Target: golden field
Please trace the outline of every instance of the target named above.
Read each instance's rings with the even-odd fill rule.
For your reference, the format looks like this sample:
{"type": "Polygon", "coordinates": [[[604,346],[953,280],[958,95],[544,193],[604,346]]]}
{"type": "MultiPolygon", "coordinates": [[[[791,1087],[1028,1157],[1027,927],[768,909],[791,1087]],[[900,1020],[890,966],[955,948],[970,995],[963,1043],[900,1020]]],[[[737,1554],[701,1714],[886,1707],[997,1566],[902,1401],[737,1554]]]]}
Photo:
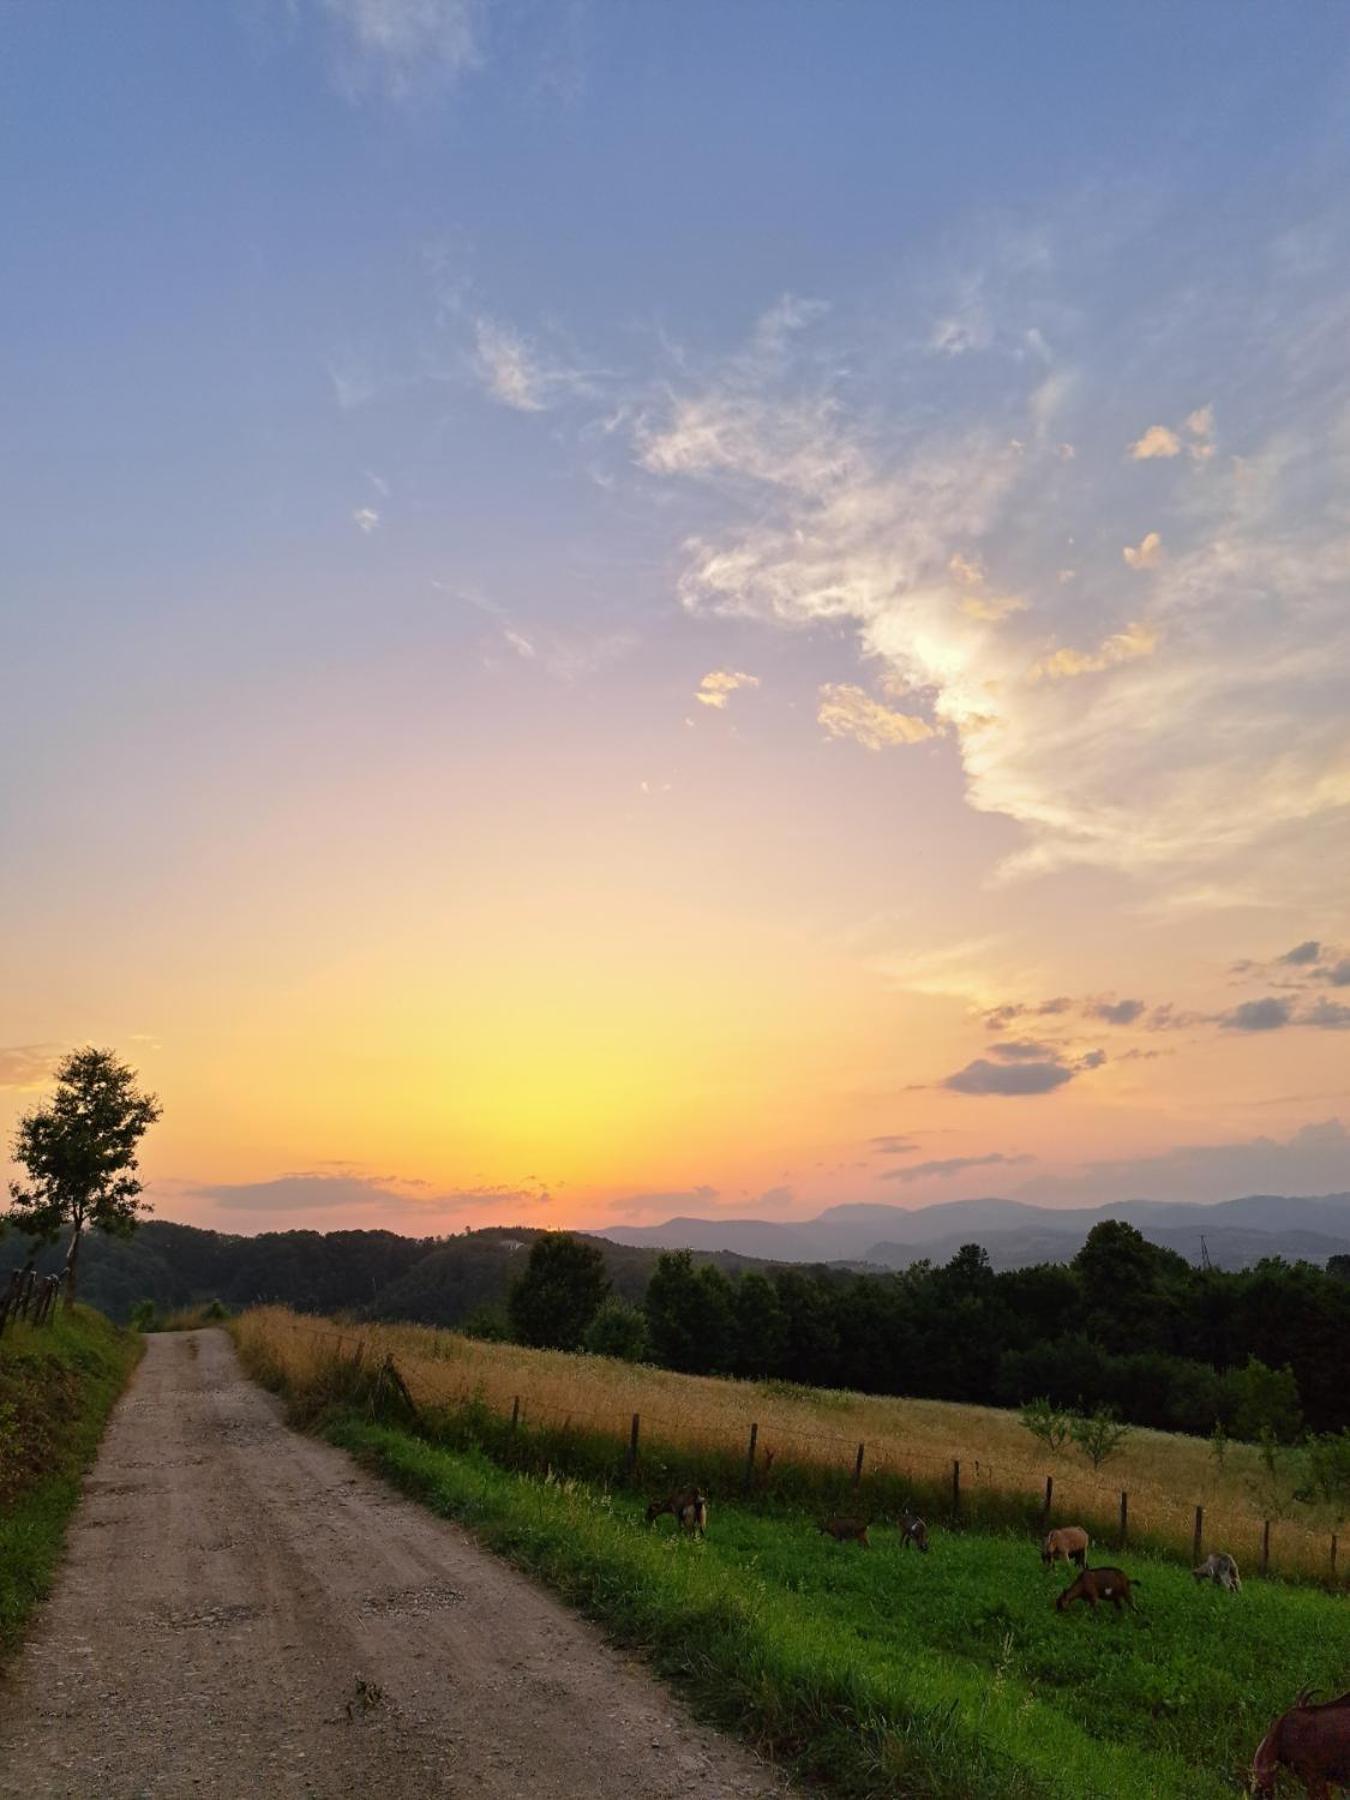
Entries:
{"type": "Polygon", "coordinates": [[[1204,1506],[1204,1547],[1229,1550],[1248,1573],[1257,1570],[1264,1521],[1269,1518],[1272,1573],[1328,1577],[1334,1518],[1292,1500],[1290,1479],[1270,1480],[1253,1446],[1231,1443],[1220,1468],[1206,1440],[1135,1428],[1111,1462],[1096,1472],[1068,1447],[1053,1457],[1031,1438],[1013,1411],[920,1399],[883,1397],[778,1383],[691,1376],[604,1358],[477,1341],[447,1330],[418,1326],[343,1323],[264,1306],[241,1315],[230,1327],[250,1363],[275,1366],[295,1392],[317,1384],[335,1353],[381,1362],[390,1355],[420,1408],[452,1407],[474,1398],[507,1417],[517,1400],[525,1424],[574,1427],[627,1440],[633,1413],[640,1414],[643,1441],[686,1451],[745,1452],[751,1422],[758,1424],[758,1455],[773,1454],[774,1465],[851,1470],[861,1442],[868,1473],[905,1477],[930,1490],[950,1482],[953,1460],[960,1460],[963,1494],[1039,1496],[1053,1475],[1055,1523],[1079,1522],[1114,1544],[1121,1490],[1128,1491],[1130,1532],[1189,1555],[1196,1505],[1204,1506]]]}

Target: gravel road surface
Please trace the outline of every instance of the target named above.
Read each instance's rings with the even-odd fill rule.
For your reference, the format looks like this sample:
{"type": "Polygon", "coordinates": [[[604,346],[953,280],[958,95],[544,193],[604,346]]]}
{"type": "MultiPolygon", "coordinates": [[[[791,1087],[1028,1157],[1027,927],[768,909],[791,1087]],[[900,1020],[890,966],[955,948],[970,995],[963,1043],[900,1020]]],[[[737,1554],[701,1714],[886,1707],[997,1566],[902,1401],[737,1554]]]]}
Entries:
{"type": "Polygon", "coordinates": [[[546,1592],[478,1547],[464,1532],[404,1500],[337,1450],[286,1428],[277,1402],[243,1376],[226,1333],[213,1330],[149,1337],[145,1358],[115,1412],[71,1530],[60,1582],[19,1658],[0,1681],[0,1795],[16,1800],[190,1797],[471,1797],[593,1796],[597,1800],[739,1800],[788,1793],[784,1783],[740,1747],[695,1723],[665,1690],[546,1592]]]}

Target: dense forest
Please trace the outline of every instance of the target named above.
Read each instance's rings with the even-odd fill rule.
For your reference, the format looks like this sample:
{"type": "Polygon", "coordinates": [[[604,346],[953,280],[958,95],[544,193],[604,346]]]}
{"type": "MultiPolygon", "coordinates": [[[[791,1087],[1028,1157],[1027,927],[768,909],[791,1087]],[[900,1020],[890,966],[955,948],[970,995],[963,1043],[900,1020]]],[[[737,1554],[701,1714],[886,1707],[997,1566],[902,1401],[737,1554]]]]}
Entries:
{"type": "Polygon", "coordinates": [[[681,1252],[663,1256],[648,1286],[645,1308],[647,1355],[671,1367],[1009,1406],[1043,1395],[1068,1406],[1111,1407],[1133,1423],[1206,1434],[1218,1423],[1234,1435],[1294,1437],[1302,1427],[1324,1432],[1350,1425],[1350,1259],[1335,1258],[1329,1269],[1272,1261],[1238,1273],[1196,1268],[1171,1251],[1151,1245],[1130,1225],[1112,1221],[1096,1226],[1074,1261],[995,1273],[979,1245],[967,1245],[941,1267],[920,1263],[899,1274],[875,1276],[786,1268],[729,1282],[717,1270],[695,1268],[681,1252]]]}
{"type": "MultiPolygon", "coordinates": [[[[1350,1258],[1334,1258],[1327,1269],[1273,1259],[1241,1272],[1197,1268],[1119,1221],[1100,1224],[1072,1262],[995,1272],[980,1247],[969,1244],[941,1266],[921,1262],[900,1273],[862,1274],[839,1268],[772,1265],[734,1256],[653,1251],[519,1228],[469,1232],[452,1238],[414,1240],[383,1231],[283,1232],[241,1238],[155,1220],[128,1239],[93,1237],[84,1254],[82,1296],[121,1320],[144,1299],[164,1310],[215,1297],[233,1308],[277,1300],[307,1310],[416,1321],[638,1357],[686,1371],[747,1376],[980,1403],[1015,1404],[1043,1395],[1064,1405],[1113,1408],[1133,1423],[1197,1432],[1221,1426],[1238,1436],[1336,1430],[1350,1425],[1350,1258]]],[[[0,1248],[0,1265],[21,1260],[27,1246],[14,1235],[0,1248]]],[[[39,1268],[58,1268],[60,1251],[42,1251],[39,1268]]]]}

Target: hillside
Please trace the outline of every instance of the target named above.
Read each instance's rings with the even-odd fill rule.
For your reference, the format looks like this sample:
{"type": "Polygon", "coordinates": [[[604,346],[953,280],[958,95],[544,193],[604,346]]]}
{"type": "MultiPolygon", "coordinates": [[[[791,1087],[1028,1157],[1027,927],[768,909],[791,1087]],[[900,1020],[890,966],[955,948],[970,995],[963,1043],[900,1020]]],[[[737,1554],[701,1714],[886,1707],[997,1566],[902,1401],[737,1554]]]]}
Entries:
{"type": "MultiPolygon", "coordinates": [[[[161,1313],[217,1298],[232,1309],[272,1302],[307,1311],[353,1310],[385,1319],[406,1319],[434,1325],[459,1325],[480,1307],[502,1304],[524,1253],[538,1232],[524,1227],[489,1228],[446,1238],[411,1239],[382,1230],[323,1232],[301,1230],[240,1236],[151,1219],[129,1240],[90,1234],[81,1253],[81,1299],[123,1323],[140,1300],[152,1299],[161,1313]]],[[[615,1290],[630,1301],[640,1301],[659,1251],[599,1240],[615,1290]]],[[[730,1274],[767,1266],[761,1262],[724,1252],[701,1257],[730,1274]]],[[[59,1269],[62,1250],[51,1246],[38,1256],[40,1272],[59,1269]]],[[[22,1244],[13,1238],[0,1251],[0,1267],[22,1260],[22,1244]]]]}

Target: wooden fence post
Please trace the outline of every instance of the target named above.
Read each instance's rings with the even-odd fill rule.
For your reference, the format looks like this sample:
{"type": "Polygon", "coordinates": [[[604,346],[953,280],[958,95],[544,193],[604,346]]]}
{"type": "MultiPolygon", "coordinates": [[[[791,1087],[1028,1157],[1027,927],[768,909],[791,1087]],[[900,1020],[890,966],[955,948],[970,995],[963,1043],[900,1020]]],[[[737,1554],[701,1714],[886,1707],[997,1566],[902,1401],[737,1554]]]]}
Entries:
{"type": "Polygon", "coordinates": [[[1192,1561],[1197,1566],[1202,1560],[1204,1507],[1200,1505],[1195,1506],[1192,1561]]]}
{"type": "Polygon", "coordinates": [[[1045,1479],[1044,1493],[1041,1522],[1043,1531],[1047,1529],[1052,1507],[1054,1480],[1053,1475],[1048,1474],[1045,1479]]]}
{"type": "Polygon", "coordinates": [[[751,1422],[743,1483],[743,1489],[747,1494],[751,1491],[753,1483],[758,1431],[758,1422],[751,1422]]]}
{"type": "Polygon", "coordinates": [[[865,1443],[859,1442],[857,1449],[852,1480],[852,1485],[856,1490],[860,1484],[864,1459],[865,1443]]]}
{"type": "Polygon", "coordinates": [[[520,1412],[520,1396],[516,1395],[513,1399],[513,1403],[511,1419],[511,1428],[514,1431],[518,1425],[520,1412]]]}
{"type": "Polygon", "coordinates": [[[1269,1566],[1270,1541],[1271,1521],[1267,1518],[1263,1523],[1262,1545],[1259,1572],[1263,1577],[1267,1574],[1269,1566]]]}
{"type": "Polygon", "coordinates": [[[626,1473],[630,1479],[636,1470],[638,1459],[640,1424],[640,1413],[634,1412],[631,1419],[630,1436],[626,1464],[626,1473]]]}
{"type": "Polygon", "coordinates": [[[1120,1546],[1123,1550],[1128,1544],[1128,1491],[1122,1490],[1120,1495],[1119,1528],[1120,1546]]]}
{"type": "Polygon", "coordinates": [[[959,1459],[954,1459],[952,1465],[952,1508],[954,1521],[959,1521],[961,1508],[961,1484],[960,1473],[961,1467],[959,1459]]]}

